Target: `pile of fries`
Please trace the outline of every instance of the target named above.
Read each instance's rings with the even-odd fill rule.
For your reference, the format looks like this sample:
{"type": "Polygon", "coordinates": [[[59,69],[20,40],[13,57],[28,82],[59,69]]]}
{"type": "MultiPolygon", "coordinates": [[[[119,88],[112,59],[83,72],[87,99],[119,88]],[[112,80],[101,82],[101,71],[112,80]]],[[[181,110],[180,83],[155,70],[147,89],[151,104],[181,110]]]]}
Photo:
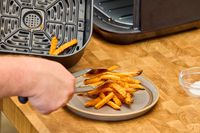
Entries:
{"type": "Polygon", "coordinates": [[[68,48],[73,46],[77,44],[78,41],[76,39],[72,39],[71,41],[64,44],[58,48],[57,49],[58,42],[58,38],[57,40],[56,36],[54,36],[51,41],[51,45],[50,49],[49,54],[54,56],[58,55],[64,51],[64,50],[68,49],[68,48]]]}
{"type": "Polygon", "coordinates": [[[117,67],[119,66],[113,66],[107,69],[96,69],[89,72],[82,76],[87,77],[84,81],[84,85],[88,85],[96,88],[81,95],[83,95],[91,98],[93,98],[85,103],[85,107],[93,107],[97,109],[99,109],[105,105],[107,105],[111,107],[116,110],[120,110],[120,108],[123,104],[130,105],[132,104],[134,100],[133,99],[134,93],[139,90],[145,90],[144,86],[141,85],[141,81],[138,80],[133,78],[135,76],[139,76],[142,72],[142,70],[136,70],[132,72],[119,72],[113,71],[119,68],[117,67]]]}

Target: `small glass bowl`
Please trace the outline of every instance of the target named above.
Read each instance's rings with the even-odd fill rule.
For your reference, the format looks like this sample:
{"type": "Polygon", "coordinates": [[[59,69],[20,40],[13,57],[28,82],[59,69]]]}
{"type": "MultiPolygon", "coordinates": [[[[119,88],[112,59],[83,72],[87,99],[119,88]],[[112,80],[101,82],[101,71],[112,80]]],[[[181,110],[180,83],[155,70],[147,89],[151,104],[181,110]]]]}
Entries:
{"type": "Polygon", "coordinates": [[[195,67],[191,68],[181,71],[179,77],[179,82],[180,84],[189,95],[196,97],[200,97],[200,67],[195,67]]]}

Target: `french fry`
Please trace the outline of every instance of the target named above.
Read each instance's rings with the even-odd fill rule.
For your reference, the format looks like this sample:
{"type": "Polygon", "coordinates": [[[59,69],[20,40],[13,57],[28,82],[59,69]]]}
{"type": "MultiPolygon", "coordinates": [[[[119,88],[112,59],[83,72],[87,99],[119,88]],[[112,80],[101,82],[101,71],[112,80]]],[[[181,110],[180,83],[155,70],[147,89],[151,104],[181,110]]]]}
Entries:
{"type": "Polygon", "coordinates": [[[138,88],[136,89],[144,90],[145,88],[145,87],[139,84],[129,84],[129,87],[132,88],[138,88]]]}
{"type": "Polygon", "coordinates": [[[111,83],[110,86],[114,89],[124,98],[126,98],[126,93],[125,89],[124,89],[119,85],[115,83],[111,83]]]}
{"type": "Polygon", "coordinates": [[[131,93],[131,94],[136,92],[138,90],[134,88],[126,88],[126,90],[125,88],[126,92],[131,93]]]}
{"type": "Polygon", "coordinates": [[[104,84],[105,81],[100,81],[90,84],[87,85],[91,86],[96,87],[101,85],[104,84]]]}
{"type": "Polygon", "coordinates": [[[122,73],[116,72],[104,72],[103,74],[111,75],[115,75],[121,77],[130,77],[139,76],[142,72],[142,70],[137,70],[139,71],[131,72],[122,73]]]}
{"type": "Polygon", "coordinates": [[[95,77],[90,79],[85,79],[84,82],[85,85],[94,84],[101,81],[101,78],[99,77],[95,77]]]}
{"type": "Polygon", "coordinates": [[[124,99],[126,98],[122,97],[122,95],[121,95],[116,91],[113,89],[113,92],[122,103],[124,103],[124,99]]]}
{"type": "Polygon", "coordinates": [[[99,109],[113,98],[114,94],[113,92],[109,93],[108,95],[95,105],[95,108],[98,109],[99,109]]]}
{"type": "Polygon", "coordinates": [[[99,86],[93,90],[87,92],[87,95],[91,97],[95,95],[98,95],[101,91],[103,88],[108,88],[109,84],[109,82],[103,82],[105,83],[99,86]]]}
{"type": "Polygon", "coordinates": [[[125,98],[125,102],[128,106],[129,105],[133,102],[132,95],[129,93],[127,93],[127,97],[125,98]]]}
{"type": "Polygon", "coordinates": [[[97,109],[99,109],[106,104],[116,110],[119,110],[123,103],[124,104],[131,105],[133,102],[133,94],[139,90],[144,90],[145,88],[141,83],[141,81],[133,78],[135,76],[139,76],[142,72],[142,70],[137,70],[130,72],[121,72],[123,73],[117,72],[113,72],[113,70],[117,70],[118,66],[112,66],[112,67],[105,69],[94,69],[94,72],[92,72],[86,75],[84,75],[87,79],[83,81],[85,85],[93,86],[97,87],[94,90],[90,91],[85,95],[83,95],[89,97],[94,98],[96,98],[85,103],[86,108],[87,107],[91,107],[93,106],[97,109]]]}
{"type": "Polygon", "coordinates": [[[53,55],[57,55],[61,53],[66,49],[77,44],[79,42],[75,39],[71,40],[71,41],[64,44],[57,49],[53,52],[53,55]]]}
{"type": "Polygon", "coordinates": [[[104,93],[105,92],[112,92],[114,90],[112,88],[108,87],[109,88],[104,88],[101,90],[99,91],[102,92],[104,93]]]}
{"type": "Polygon", "coordinates": [[[120,77],[113,75],[103,75],[99,78],[101,78],[101,80],[120,80],[120,77]]]}
{"type": "Polygon", "coordinates": [[[99,94],[100,90],[100,88],[97,88],[95,89],[87,92],[87,94],[90,98],[91,97],[99,94]]]}
{"type": "Polygon", "coordinates": [[[118,69],[120,67],[118,65],[114,65],[106,69],[109,71],[112,71],[118,69]]]}
{"type": "Polygon", "coordinates": [[[84,80],[84,83],[85,85],[94,84],[98,82],[101,82],[102,80],[106,81],[104,80],[120,80],[120,77],[113,75],[100,75],[102,76],[97,76],[93,78],[87,79],[84,80]]]}
{"type": "Polygon", "coordinates": [[[116,104],[120,107],[122,104],[119,98],[115,95],[114,94],[113,100],[115,104],[116,104]]]}
{"type": "Polygon", "coordinates": [[[132,84],[140,84],[141,82],[141,81],[134,79],[130,77],[124,77],[126,78],[121,78],[121,81],[126,82],[132,84]]]}
{"type": "MultiPolygon", "coordinates": [[[[113,102],[112,101],[108,101],[110,102],[107,102],[107,104],[116,110],[119,110],[120,108],[120,106],[119,106],[113,102]]],[[[103,92],[101,92],[99,96],[100,96],[101,99],[105,98],[105,96],[103,92]]]]}
{"type": "Polygon", "coordinates": [[[101,98],[97,97],[96,99],[91,99],[93,100],[88,101],[84,104],[86,108],[87,107],[92,107],[96,105],[97,103],[101,101],[101,98]]]}
{"type": "Polygon", "coordinates": [[[53,55],[53,54],[55,51],[58,44],[58,38],[57,40],[56,36],[54,36],[51,41],[51,44],[49,54],[52,55],[53,55]]]}

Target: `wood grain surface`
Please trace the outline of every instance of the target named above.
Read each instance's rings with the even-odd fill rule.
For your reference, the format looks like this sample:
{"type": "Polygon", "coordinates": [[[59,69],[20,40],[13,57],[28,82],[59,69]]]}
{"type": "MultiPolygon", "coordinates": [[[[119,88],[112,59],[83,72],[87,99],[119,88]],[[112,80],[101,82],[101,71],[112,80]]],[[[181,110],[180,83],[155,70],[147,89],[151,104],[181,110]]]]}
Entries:
{"type": "Polygon", "coordinates": [[[10,120],[21,133],[37,133],[35,132],[45,133],[119,133],[123,132],[130,133],[174,133],[178,132],[183,133],[200,133],[200,99],[191,97],[186,94],[180,86],[178,80],[178,76],[180,71],[186,68],[197,66],[200,66],[200,30],[193,30],[177,34],[143,41],[128,45],[116,45],[105,41],[97,35],[93,35],[89,44],[85,50],[84,56],[77,65],[70,69],[71,73],[87,67],[108,67],[115,64],[120,66],[122,70],[129,71],[133,70],[135,68],[140,68],[144,70],[144,75],[151,79],[155,85],[159,88],[160,98],[156,106],[150,112],[143,116],[132,120],[117,122],[108,122],[96,121],[82,118],[70,112],[65,108],[60,109],[48,116],[41,115],[34,111],[32,107],[28,105],[23,105],[19,104],[16,98],[7,98],[3,100],[3,111],[10,120]]]}

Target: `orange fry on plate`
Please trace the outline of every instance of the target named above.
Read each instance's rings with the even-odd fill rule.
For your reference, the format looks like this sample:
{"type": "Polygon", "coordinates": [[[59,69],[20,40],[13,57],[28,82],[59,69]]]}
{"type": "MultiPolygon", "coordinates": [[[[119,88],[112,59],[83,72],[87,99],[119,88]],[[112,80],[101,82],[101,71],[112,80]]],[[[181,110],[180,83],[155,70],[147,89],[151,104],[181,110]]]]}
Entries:
{"type": "Polygon", "coordinates": [[[110,86],[114,89],[124,98],[126,98],[126,93],[125,89],[124,89],[119,85],[115,83],[111,83],[110,86]]]}
{"type": "MultiPolygon", "coordinates": [[[[121,109],[120,108],[120,106],[119,106],[113,102],[112,101],[110,101],[106,103],[108,104],[108,105],[117,110],[121,109]]],[[[100,96],[101,100],[102,99],[106,97],[102,91],[99,96],[100,96]]]]}
{"type": "Polygon", "coordinates": [[[106,69],[109,71],[112,71],[118,69],[120,67],[118,65],[114,65],[106,69]]]}
{"type": "Polygon", "coordinates": [[[145,87],[139,84],[129,84],[129,88],[134,88],[144,90],[145,88],[145,87]]]}
{"type": "Polygon", "coordinates": [[[129,93],[127,93],[127,97],[125,98],[125,102],[128,106],[129,105],[133,102],[132,95],[129,93]]]}
{"type": "Polygon", "coordinates": [[[86,95],[88,97],[94,98],[94,100],[91,100],[85,103],[86,108],[87,107],[91,107],[92,106],[96,108],[97,109],[99,109],[106,104],[116,110],[119,110],[123,103],[124,104],[130,105],[132,104],[134,99],[133,98],[134,93],[138,91],[139,90],[144,90],[145,88],[141,83],[141,81],[133,78],[135,76],[139,76],[142,72],[142,70],[137,70],[130,72],[116,72],[112,70],[117,70],[118,66],[112,66],[112,67],[105,69],[93,69],[94,72],[92,72],[87,75],[87,74],[82,76],[86,78],[84,81],[84,85],[94,86],[97,87],[93,90],[87,92],[86,95]],[[95,72],[95,71],[99,71],[100,72],[95,72]]]}
{"type": "Polygon", "coordinates": [[[114,103],[118,105],[119,106],[123,105],[122,104],[119,98],[115,95],[114,95],[113,99],[114,103]]]}
{"type": "Polygon", "coordinates": [[[101,101],[101,98],[97,97],[98,98],[87,101],[84,105],[86,106],[84,107],[92,107],[96,105],[97,103],[101,101]]]}
{"type": "Polygon", "coordinates": [[[99,78],[101,78],[101,80],[120,80],[120,77],[113,75],[103,75],[99,78]]]}
{"type": "Polygon", "coordinates": [[[114,94],[113,92],[109,93],[108,95],[95,105],[95,108],[98,109],[99,109],[113,98],[114,94]]]}

